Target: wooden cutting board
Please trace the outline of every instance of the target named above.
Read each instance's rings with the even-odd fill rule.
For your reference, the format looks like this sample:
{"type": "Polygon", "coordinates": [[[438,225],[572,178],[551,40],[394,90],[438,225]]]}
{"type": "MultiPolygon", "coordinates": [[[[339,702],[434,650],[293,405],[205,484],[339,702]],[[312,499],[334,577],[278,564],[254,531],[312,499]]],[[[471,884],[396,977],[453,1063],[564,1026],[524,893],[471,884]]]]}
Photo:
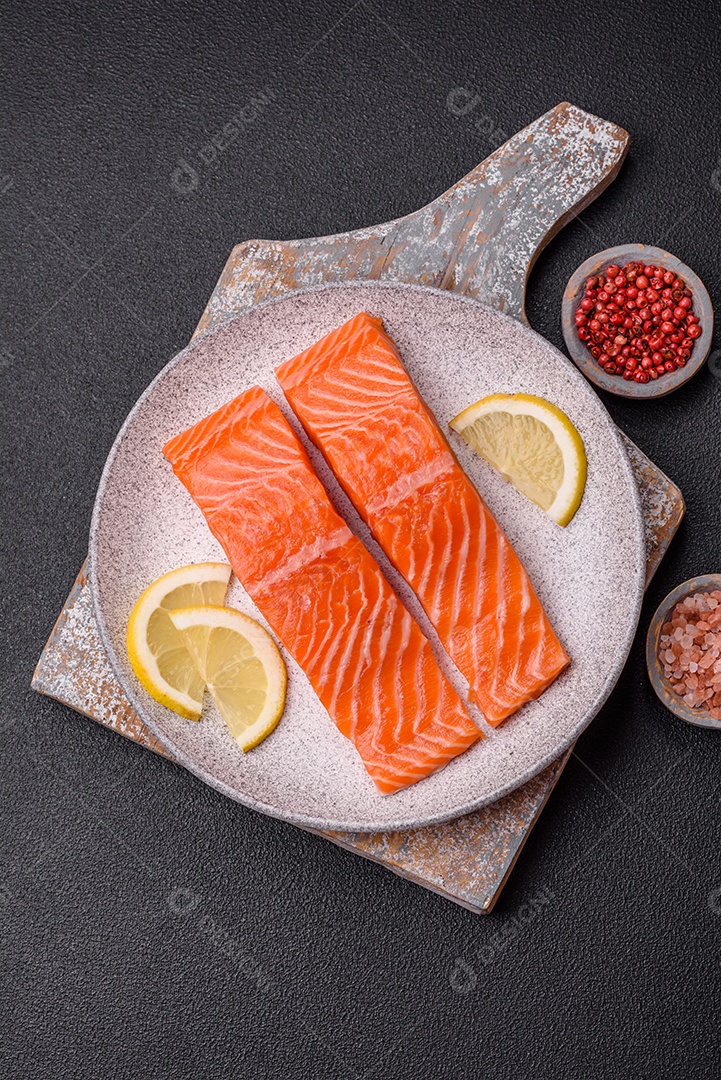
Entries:
{"type": "MultiPolygon", "coordinates": [[[[200,321],[194,338],[255,303],[304,287],[353,279],[389,280],[423,284],[465,293],[526,323],[524,304],[526,281],[537,255],[558,230],[597,196],[615,177],[627,151],[629,135],[620,128],[564,102],[525,128],[434,202],[405,218],[345,234],[294,241],[247,241],[234,248],[200,321]]],[[[495,804],[454,822],[398,834],[319,834],[341,846],[378,862],[407,878],[477,912],[490,912],[522,847],[564,767],[571,750],[528,783],[495,804]]],[[[169,756],[133,711],[113,673],[99,638],[87,578],[83,567],[42,655],[33,678],[33,687],[159,754],[169,756]]],[[[681,491],[629,441],[625,440],[642,497],[647,538],[647,583],[655,572],[684,514],[681,491]]]]}

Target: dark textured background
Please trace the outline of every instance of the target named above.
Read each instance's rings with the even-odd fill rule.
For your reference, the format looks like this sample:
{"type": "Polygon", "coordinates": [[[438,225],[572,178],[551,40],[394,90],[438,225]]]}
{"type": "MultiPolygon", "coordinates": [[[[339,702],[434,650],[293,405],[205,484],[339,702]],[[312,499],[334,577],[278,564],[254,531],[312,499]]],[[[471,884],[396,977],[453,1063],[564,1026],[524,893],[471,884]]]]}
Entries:
{"type": "Polygon", "coordinates": [[[606,402],[618,424],[683,488],[688,516],[647,597],[636,644],[619,685],[572,759],[493,916],[478,918],[323,841],[225,800],[182,771],[29,690],[33,667],[86,551],[91,506],[104,459],[126,413],[147,383],[190,336],[231,247],[243,238],[303,236],[348,229],[413,211],[462,176],[506,137],[564,98],[623,125],[633,136],[629,159],[610,190],[554,241],[533,271],[528,308],[532,325],[558,345],[561,289],[576,264],[598,249],[629,239],[665,246],[694,267],[718,302],[721,177],[718,113],[719,16],[715,5],[564,5],[424,3],[252,3],[158,5],[5,5],[1,69],[3,132],[0,146],[2,469],[2,623],[0,905],[2,963],[0,1075],[11,1077],[501,1077],[719,1077],[719,940],[721,913],[720,735],[686,727],[656,702],[645,677],[641,642],[652,611],[669,588],[692,575],[721,569],[718,486],[721,383],[708,368],[682,390],[656,403],[606,402]],[[198,150],[266,85],[275,100],[211,166],[201,165],[198,150]],[[482,96],[473,115],[455,118],[445,107],[448,92],[461,85],[482,96]],[[181,158],[199,167],[198,190],[182,198],[169,182],[181,158]],[[247,976],[254,963],[269,983],[261,992],[247,976]],[[487,114],[495,134],[482,136],[472,121],[487,114]]]}

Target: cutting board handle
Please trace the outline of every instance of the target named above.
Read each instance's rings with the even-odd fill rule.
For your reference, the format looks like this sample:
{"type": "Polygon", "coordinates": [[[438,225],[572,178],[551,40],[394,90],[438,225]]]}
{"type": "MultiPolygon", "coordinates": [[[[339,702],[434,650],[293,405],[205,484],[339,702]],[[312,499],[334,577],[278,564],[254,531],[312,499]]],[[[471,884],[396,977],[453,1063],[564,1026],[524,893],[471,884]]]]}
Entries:
{"type": "MultiPolygon", "coordinates": [[[[569,103],[561,103],[516,134],[455,185],[424,208],[391,222],[338,235],[289,241],[254,240],[240,244],[233,250],[196,333],[200,334],[251,304],[301,288],[353,279],[417,282],[466,294],[525,322],[525,285],[537,255],[562,226],[587,206],[615,177],[627,152],[630,135],[619,126],[594,116],[569,103]]],[[[466,119],[465,107],[458,121],[466,119]]]]}

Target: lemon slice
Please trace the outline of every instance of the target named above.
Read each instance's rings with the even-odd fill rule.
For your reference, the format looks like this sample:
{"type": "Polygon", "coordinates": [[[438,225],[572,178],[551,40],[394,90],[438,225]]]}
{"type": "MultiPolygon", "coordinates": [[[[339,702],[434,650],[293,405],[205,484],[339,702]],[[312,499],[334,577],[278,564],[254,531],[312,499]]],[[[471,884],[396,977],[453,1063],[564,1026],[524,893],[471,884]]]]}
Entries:
{"type": "Polygon", "coordinates": [[[196,720],[200,718],[205,687],[204,682],[169,616],[169,610],[209,604],[223,604],[231,573],[230,565],[222,563],[202,563],[182,567],[159,578],[143,591],[129,618],[126,637],[129,660],[139,681],[154,699],[188,719],[196,720]]]}
{"type": "Polygon", "coordinates": [[[566,526],[574,516],[580,504],[586,483],[587,463],[583,440],[566,414],[543,398],[526,394],[496,394],[482,399],[459,413],[450,423],[451,428],[520,491],[539,506],[559,525],[566,526]]]}
{"type": "Polygon", "coordinates": [[[236,609],[216,606],[188,607],[172,612],[170,618],[182,638],[234,739],[244,752],[259,744],[277,725],[284,708],[287,676],[284,662],[272,638],[262,626],[236,609]]]}

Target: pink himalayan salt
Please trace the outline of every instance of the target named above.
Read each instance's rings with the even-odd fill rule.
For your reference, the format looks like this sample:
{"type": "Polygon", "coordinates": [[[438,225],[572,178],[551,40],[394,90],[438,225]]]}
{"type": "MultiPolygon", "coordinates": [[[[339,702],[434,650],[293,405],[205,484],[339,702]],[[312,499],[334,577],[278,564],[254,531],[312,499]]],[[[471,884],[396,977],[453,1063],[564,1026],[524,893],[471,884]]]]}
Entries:
{"type": "Polygon", "coordinates": [[[664,675],[675,692],[691,707],[704,707],[712,718],[721,720],[721,589],[708,593],[698,592],[677,603],[671,615],[663,625],[660,640],[659,656],[663,665],[664,675]]]}

